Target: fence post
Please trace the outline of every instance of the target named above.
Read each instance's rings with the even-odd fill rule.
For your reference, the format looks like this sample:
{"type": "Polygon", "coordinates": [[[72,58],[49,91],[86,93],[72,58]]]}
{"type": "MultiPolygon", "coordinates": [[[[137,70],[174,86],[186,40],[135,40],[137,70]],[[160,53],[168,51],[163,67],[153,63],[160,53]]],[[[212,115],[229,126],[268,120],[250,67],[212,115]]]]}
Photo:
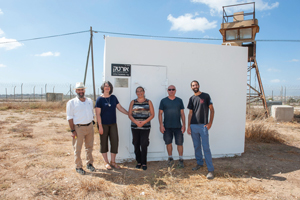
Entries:
{"type": "Polygon", "coordinates": [[[14,86],[14,102],[15,100],[15,90],[16,86],[14,86]]]}
{"type": "Polygon", "coordinates": [[[7,98],[7,88],[5,88],[6,92],[6,101],[8,101],[7,98]]]}
{"type": "Polygon", "coordinates": [[[35,102],[35,85],[33,89],[34,100],[35,102]]]}
{"type": "Polygon", "coordinates": [[[43,88],[41,88],[41,101],[42,99],[43,94],[42,96],[43,91],[43,88]]]}
{"type": "Polygon", "coordinates": [[[55,85],[53,88],[53,94],[54,92],[55,85]]]}
{"type": "Polygon", "coordinates": [[[21,102],[23,99],[23,82],[21,85],[21,102]]]}

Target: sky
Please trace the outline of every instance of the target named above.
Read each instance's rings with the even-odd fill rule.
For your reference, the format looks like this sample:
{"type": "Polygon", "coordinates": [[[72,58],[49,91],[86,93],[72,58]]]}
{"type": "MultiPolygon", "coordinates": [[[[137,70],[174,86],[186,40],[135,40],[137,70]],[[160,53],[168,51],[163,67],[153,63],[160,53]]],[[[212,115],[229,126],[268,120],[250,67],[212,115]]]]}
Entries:
{"type": "MultiPolygon", "coordinates": [[[[254,1],[242,0],[153,0],[149,1],[137,0],[88,0],[84,1],[76,0],[0,0],[0,94],[5,92],[3,88],[9,85],[29,84],[34,85],[52,84],[63,85],[75,84],[76,82],[83,81],[90,36],[89,32],[81,33],[58,37],[27,41],[20,40],[77,32],[88,31],[91,25],[94,31],[100,31],[93,36],[95,75],[96,84],[101,85],[102,81],[104,41],[104,36],[127,37],[131,36],[109,34],[104,32],[125,33],[147,35],[193,38],[214,38],[221,39],[222,36],[219,31],[222,20],[222,6],[254,1]],[[3,42],[17,41],[11,44],[3,42]]],[[[257,41],[257,60],[264,87],[279,87],[284,86],[298,89],[300,97],[300,42],[283,42],[257,41]]],[[[255,0],[256,14],[260,28],[256,36],[256,40],[300,40],[300,14],[299,10],[300,0],[255,0]]],[[[188,42],[222,45],[222,40],[189,40],[139,37],[135,38],[188,42]]],[[[91,64],[89,67],[87,77],[87,84],[92,84],[91,64]]]]}

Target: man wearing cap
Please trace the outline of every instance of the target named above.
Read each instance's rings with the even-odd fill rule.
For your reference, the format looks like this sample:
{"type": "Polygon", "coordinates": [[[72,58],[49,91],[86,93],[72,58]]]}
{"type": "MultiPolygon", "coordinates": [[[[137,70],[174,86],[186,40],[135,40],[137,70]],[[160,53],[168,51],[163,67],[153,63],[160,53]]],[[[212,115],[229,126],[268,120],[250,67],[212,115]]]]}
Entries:
{"type": "Polygon", "coordinates": [[[84,141],[85,145],[87,170],[88,169],[92,172],[96,171],[93,165],[93,157],[92,155],[94,139],[94,135],[93,122],[94,118],[93,105],[93,101],[89,98],[85,96],[85,85],[81,82],[77,82],[75,88],[77,95],[76,97],[68,101],[66,110],[67,112],[67,119],[72,132],[71,136],[73,137],[72,145],[73,145],[75,159],[76,171],[80,174],[84,175],[86,172],[82,169],[81,150],[84,141]]]}
{"type": "Polygon", "coordinates": [[[172,145],[173,135],[175,138],[175,143],[177,146],[179,156],[179,160],[178,167],[183,168],[184,167],[183,158],[183,135],[185,131],[185,122],[184,107],[182,99],[175,96],[176,92],[176,89],[174,85],[170,85],[168,88],[168,96],[161,100],[159,108],[159,117],[158,115],[160,126],[160,130],[163,135],[163,138],[165,142],[168,154],[168,165],[171,167],[174,163],[172,155],[172,145]],[[164,114],[164,121],[162,115],[162,114],[164,114]],[[183,123],[181,125],[180,119],[183,123]]]}

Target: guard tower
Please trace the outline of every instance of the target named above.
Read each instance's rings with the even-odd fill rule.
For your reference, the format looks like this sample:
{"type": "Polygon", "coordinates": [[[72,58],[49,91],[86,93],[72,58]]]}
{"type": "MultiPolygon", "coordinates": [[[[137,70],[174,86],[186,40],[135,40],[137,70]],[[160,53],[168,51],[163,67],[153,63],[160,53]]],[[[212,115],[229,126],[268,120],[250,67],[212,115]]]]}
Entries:
{"type": "Polygon", "coordinates": [[[248,87],[247,92],[247,103],[249,107],[251,103],[261,100],[265,109],[266,116],[269,116],[269,112],[267,108],[266,100],[262,83],[257,63],[256,56],[256,42],[255,37],[259,30],[258,21],[255,17],[255,2],[250,3],[238,4],[235,5],[223,6],[223,18],[220,31],[223,37],[223,41],[222,45],[239,46],[248,47],[248,56],[247,83],[248,87]],[[230,12],[234,10],[249,10],[250,6],[254,10],[251,12],[247,12],[247,13],[243,11],[234,13],[233,15],[227,15],[226,10],[230,12]]]}

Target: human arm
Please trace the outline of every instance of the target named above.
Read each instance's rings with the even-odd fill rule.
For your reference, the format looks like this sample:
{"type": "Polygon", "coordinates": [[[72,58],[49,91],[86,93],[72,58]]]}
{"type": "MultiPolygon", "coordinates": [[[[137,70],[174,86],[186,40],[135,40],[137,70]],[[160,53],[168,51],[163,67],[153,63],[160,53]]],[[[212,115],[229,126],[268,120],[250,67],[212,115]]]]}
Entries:
{"type": "Polygon", "coordinates": [[[181,109],[180,112],[181,114],[182,126],[181,130],[183,134],[184,133],[186,128],[185,125],[185,116],[184,109],[181,109]]]}
{"type": "Polygon", "coordinates": [[[208,131],[211,127],[213,122],[214,116],[214,109],[213,104],[211,104],[209,105],[210,113],[210,118],[209,123],[204,126],[207,127],[208,131]]]}
{"type": "Polygon", "coordinates": [[[190,134],[191,134],[191,127],[190,129],[192,115],[193,114],[193,110],[190,109],[189,111],[188,120],[188,126],[187,133],[190,134]]]}
{"type": "Polygon", "coordinates": [[[69,119],[68,121],[70,129],[73,130],[74,130],[71,135],[71,137],[75,138],[76,140],[77,134],[75,130],[75,126],[73,120],[74,119],[69,119]]]}
{"type": "Polygon", "coordinates": [[[121,106],[119,102],[117,105],[118,106],[116,106],[119,111],[126,115],[128,115],[128,111],[121,106]]]}
{"type": "Polygon", "coordinates": [[[132,100],[129,107],[128,114],[129,119],[138,126],[138,122],[139,123],[136,119],[133,118],[132,113],[134,101],[132,100]]]}
{"type": "Polygon", "coordinates": [[[159,109],[159,113],[158,117],[160,126],[160,130],[162,134],[163,132],[164,134],[165,130],[162,119],[163,110],[159,109]]]}
{"type": "Polygon", "coordinates": [[[137,125],[140,127],[141,127],[152,120],[154,117],[155,116],[154,109],[152,102],[149,100],[149,103],[150,115],[147,119],[143,121],[139,121],[139,122],[141,125],[142,126],[137,125]]]}
{"type": "Polygon", "coordinates": [[[101,108],[97,107],[95,109],[96,113],[96,117],[98,125],[99,133],[101,136],[103,134],[103,130],[101,116],[100,117],[101,112],[101,108]]]}

